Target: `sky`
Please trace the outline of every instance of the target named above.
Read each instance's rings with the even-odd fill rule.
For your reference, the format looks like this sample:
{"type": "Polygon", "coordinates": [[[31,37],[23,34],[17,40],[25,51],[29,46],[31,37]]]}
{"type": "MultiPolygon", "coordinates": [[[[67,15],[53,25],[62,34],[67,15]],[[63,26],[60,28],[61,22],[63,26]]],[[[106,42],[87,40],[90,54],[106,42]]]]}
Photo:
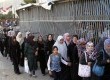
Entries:
{"type": "Polygon", "coordinates": [[[22,2],[23,4],[23,0],[0,0],[0,7],[4,7],[5,8],[11,5],[14,7],[12,8],[16,8],[15,9],[19,7],[22,2]]]}
{"type": "MultiPolygon", "coordinates": [[[[12,9],[13,15],[14,13],[16,17],[17,16],[16,11],[17,8],[21,6],[20,4],[23,3],[23,0],[0,0],[0,8],[4,7],[3,8],[4,10],[8,7],[12,5],[12,9]]],[[[8,14],[6,13],[8,12],[4,13],[2,14],[8,14]]]]}

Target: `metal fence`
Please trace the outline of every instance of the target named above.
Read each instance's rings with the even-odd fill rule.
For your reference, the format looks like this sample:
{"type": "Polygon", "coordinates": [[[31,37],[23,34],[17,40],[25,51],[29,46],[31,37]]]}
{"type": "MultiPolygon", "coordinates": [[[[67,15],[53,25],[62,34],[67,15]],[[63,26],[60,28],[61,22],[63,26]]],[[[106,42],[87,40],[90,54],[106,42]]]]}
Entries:
{"type": "Polygon", "coordinates": [[[110,0],[75,0],[77,1],[73,1],[62,3],[58,3],[54,4],[51,11],[46,10],[40,7],[31,7],[24,9],[26,10],[21,10],[19,11],[20,23],[21,31],[23,32],[30,31],[35,33],[39,33],[45,36],[46,35],[50,33],[54,34],[56,39],[57,35],[64,34],[66,32],[68,32],[72,34],[70,35],[76,34],[80,36],[78,37],[83,37],[87,39],[92,38],[93,38],[95,43],[97,43],[99,39],[99,38],[103,33],[107,35],[105,36],[109,36],[110,34],[110,0]]]}

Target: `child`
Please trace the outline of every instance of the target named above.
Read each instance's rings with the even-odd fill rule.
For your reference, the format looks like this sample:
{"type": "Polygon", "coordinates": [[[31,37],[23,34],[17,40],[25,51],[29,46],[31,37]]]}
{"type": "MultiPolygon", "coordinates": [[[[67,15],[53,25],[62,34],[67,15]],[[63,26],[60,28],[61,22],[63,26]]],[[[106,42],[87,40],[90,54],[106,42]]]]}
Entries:
{"type": "Polygon", "coordinates": [[[55,45],[52,50],[53,52],[49,57],[47,65],[48,66],[49,74],[52,75],[53,75],[54,79],[55,80],[60,80],[60,76],[61,68],[60,64],[61,60],[61,56],[58,52],[58,49],[55,45]]]}

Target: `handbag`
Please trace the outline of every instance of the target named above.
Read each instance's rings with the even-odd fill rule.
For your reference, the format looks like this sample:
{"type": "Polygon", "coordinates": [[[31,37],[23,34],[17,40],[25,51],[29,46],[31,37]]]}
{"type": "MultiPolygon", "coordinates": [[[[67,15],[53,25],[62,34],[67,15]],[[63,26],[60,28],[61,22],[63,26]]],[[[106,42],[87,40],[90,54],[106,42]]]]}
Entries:
{"type": "MultiPolygon", "coordinates": [[[[105,66],[101,66],[97,65],[97,61],[98,63],[97,59],[93,67],[92,71],[95,75],[101,77],[99,76],[103,76],[104,72],[105,66]]],[[[105,59],[104,55],[105,57],[104,52],[104,50],[103,53],[103,60],[105,59]]]]}
{"type": "Polygon", "coordinates": [[[29,70],[28,61],[29,60],[25,59],[24,64],[24,72],[29,73],[29,70]]]}
{"type": "MultiPolygon", "coordinates": [[[[91,67],[87,65],[83,65],[79,63],[78,74],[80,77],[90,77],[91,75],[91,67]]],[[[85,57],[87,63],[87,56],[85,51],[85,57]]]]}

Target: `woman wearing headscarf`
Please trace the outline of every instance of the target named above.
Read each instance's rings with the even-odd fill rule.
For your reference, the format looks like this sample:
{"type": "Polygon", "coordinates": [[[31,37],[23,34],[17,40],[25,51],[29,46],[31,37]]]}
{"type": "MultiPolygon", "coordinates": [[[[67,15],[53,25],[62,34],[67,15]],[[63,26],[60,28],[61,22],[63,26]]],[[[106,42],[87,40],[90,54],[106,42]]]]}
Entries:
{"type": "Polygon", "coordinates": [[[40,68],[43,75],[44,77],[45,75],[46,64],[45,51],[44,46],[44,42],[42,36],[38,36],[37,44],[38,48],[38,59],[40,63],[40,68]]]}
{"type": "Polygon", "coordinates": [[[24,42],[27,42],[27,40],[30,34],[29,30],[28,33],[27,31],[24,39],[24,42]]]}
{"type": "Polygon", "coordinates": [[[61,55],[62,59],[66,62],[64,63],[61,62],[61,71],[62,69],[61,74],[61,80],[71,80],[70,65],[71,67],[70,59],[68,58],[67,51],[67,47],[65,41],[64,43],[64,39],[63,36],[58,36],[58,37],[54,45],[55,46],[59,47],[58,48],[58,51],[61,55]]]}
{"type": "Polygon", "coordinates": [[[26,55],[28,62],[29,69],[30,73],[30,76],[36,77],[36,73],[35,73],[37,69],[36,55],[37,47],[33,39],[35,38],[33,37],[35,36],[31,35],[29,36],[28,37],[27,42],[25,44],[25,51],[24,51],[26,55]]]}
{"type": "Polygon", "coordinates": [[[102,66],[106,67],[104,68],[104,72],[103,76],[100,77],[100,80],[109,80],[110,78],[110,39],[106,39],[104,42],[104,48],[97,54],[99,55],[97,59],[98,61],[97,65],[102,66]],[[104,56],[104,60],[103,58],[104,56]]]}
{"type": "Polygon", "coordinates": [[[98,52],[103,49],[104,49],[104,41],[108,38],[106,37],[102,37],[99,41],[99,43],[95,46],[95,50],[98,52]]]}
{"type": "Polygon", "coordinates": [[[17,74],[20,74],[19,68],[20,54],[19,52],[20,48],[19,42],[16,40],[16,37],[12,37],[12,39],[10,45],[10,49],[12,56],[12,60],[14,68],[14,72],[17,74]]]}
{"type": "Polygon", "coordinates": [[[64,36],[64,40],[67,46],[70,44],[71,40],[71,38],[69,33],[65,33],[64,36]]]}
{"type": "Polygon", "coordinates": [[[21,32],[18,32],[17,37],[16,35],[16,40],[19,42],[20,46],[20,51],[19,51],[21,55],[20,56],[20,65],[23,66],[24,66],[24,39],[21,32]]]}
{"type": "Polygon", "coordinates": [[[76,36],[73,36],[73,38],[71,42],[68,47],[68,55],[69,53],[71,64],[72,62],[71,69],[71,74],[72,80],[81,80],[81,77],[78,76],[78,67],[79,63],[78,50],[77,44],[74,43],[74,37],[76,36]]]}
{"type": "MultiPolygon", "coordinates": [[[[94,50],[94,46],[93,42],[89,41],[90,42],[87,42],[86,46],[86,50],[82,53],[80,59],[79,58],[79,63],[83,65],[87,65],[90,66],[91,70],[90,71],[90,75],[91,73],[90,77],[83,77],[83,80],[91,80],[93,72],[92,74],[92,71],[93,65],[96,59],[96,52],[94,50]]],[[[82,71],[82,73],[83,73],[83,72],[82,71]]],[[[84,72],[84,74],[85,74],[85,73],[84,72]]]]}
{"type": "Polygon", "coordinates": [[[47,40],[45,45],[46,57],[46,63],[48,59],[50,54],[52,54],[52,48],[55,42],[53,39],[53,35],[51,34],[50,33],[47,37],[47,40]]]}
{"type": "Polygon", "coordinates": [[[86,42],[84,38],[82,38],[78,40],[78,52],[79,58],[80,56],[86,49],[86,42]]]}

